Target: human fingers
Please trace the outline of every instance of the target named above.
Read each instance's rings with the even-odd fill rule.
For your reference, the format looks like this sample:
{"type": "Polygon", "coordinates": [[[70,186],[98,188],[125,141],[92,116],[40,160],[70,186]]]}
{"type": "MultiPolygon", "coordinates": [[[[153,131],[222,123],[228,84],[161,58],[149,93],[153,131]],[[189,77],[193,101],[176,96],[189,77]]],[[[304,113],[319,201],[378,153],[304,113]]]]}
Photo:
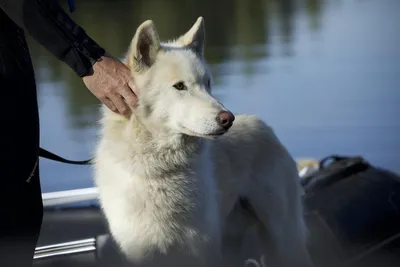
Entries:
{"type": "Polygon", "coordinates": [[[132,79],[130,81],[129,79],[128,85],[133,92],[134,92],[136,96],[139,96],[140,91],[138,89],[136,86],[136,85],[132,79]]]}
{"type": "Polygon", "coordinates": [[[123,97],[125,101],[130,107],[135,108],[137,103],[137,97],[135,93],[130,87],[126,86],[127,87],[123,87],[120,92],[121,96],[123,97]]]}
{"type": "Polygon", "coordinates": [[[116,112],[118,112],[118,110],[111,99],[107,97],[104,97],[100,98],[101,102],[108,107],[111,111],[116,112]]]}
{"type": "Polygon", "coordinates": [[[118,113],[128,118],[129,118],[131,114],[131,110],[128,105],[124,100],[122,96],[117,94],[111,94],[109,97],[115,106],[117,110],[118,113]]]}

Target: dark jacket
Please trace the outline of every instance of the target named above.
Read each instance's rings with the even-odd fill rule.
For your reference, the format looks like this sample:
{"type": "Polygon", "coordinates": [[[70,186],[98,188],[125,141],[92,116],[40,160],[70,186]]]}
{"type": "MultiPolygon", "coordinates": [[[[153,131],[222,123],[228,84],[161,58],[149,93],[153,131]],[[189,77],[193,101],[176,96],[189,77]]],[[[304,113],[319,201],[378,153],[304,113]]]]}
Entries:
{"type": "Polygon", "coordinates": [[[0,6],[8,16],[38,42],[59,59],[71,67],[76,72],[78,76],[82,77],[90,73],[93,65],[106,51],[86,34],[84,30],[73,21],[58,3],[58,0],[0,0],[0,6]]]}

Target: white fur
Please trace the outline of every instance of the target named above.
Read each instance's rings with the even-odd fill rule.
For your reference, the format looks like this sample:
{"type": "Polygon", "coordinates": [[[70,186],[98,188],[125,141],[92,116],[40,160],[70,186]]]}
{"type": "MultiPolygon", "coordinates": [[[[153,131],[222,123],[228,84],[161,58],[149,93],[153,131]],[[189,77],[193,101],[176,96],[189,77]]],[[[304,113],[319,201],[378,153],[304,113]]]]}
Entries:
{"type": "Polygon", "coordinates": [[[243,115],[237,116],[230,130],[225,132],[216,121],[217,114],[227,109],[211,95],[209,83],[211,75],[204,60],[203,48],[205,39],[204,21],[200,17],[188,32],[176,40],[168,43],[160,43],[154,23],[147,21],[140,25],[133,39],[126,61],[140,90],[138,106],[129,120],[103,108],[101,136],[95,155],[95,180],[100,192],[100,203],[108,221],[111,233],[127,257],[140,266],[228,266],[244,266],[245,259],[240,254],[243,239],[251,229],[255,229],[268,267],[311,267],[306,248],[306,229],[303,218],[296,164],[270,128],[256,117],[243,115]],[[182,80],[188,89],[178,91],[173,85],[182,80]],[[248,202],[250,210],[240,205],[240,198],[248,202]]]}

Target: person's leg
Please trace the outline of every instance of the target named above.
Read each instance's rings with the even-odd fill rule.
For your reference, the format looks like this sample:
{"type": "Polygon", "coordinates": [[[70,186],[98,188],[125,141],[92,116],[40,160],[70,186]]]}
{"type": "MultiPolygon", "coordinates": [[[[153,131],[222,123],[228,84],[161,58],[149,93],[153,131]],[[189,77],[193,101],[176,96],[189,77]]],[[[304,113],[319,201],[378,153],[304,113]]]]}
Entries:
{"type": "Polygon", "coordinates": [[[0,9],[0,105],[1,127],[0,150],[3,154],[0,163],[0,267],[27,267],[32,265],[34,251],[40,231],[43,212],[38,164],[39,146],[39,121],[35,79],[29,52],[23,31],[0,9]]]}

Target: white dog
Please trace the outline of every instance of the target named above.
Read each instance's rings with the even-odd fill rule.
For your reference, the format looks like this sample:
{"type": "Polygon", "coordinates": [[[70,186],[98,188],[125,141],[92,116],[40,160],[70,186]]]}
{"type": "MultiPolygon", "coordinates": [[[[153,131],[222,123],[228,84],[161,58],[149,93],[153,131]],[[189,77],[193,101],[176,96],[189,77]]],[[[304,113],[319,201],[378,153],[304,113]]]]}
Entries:
{"type": "Polygon", "coordinates": [[[95,155],[95,181],[100,193],[100,202],[108,222],[112,235],[130,261],[143,266],[244,266],[244,260],[240,255],[242,239],[247,229],[252,226],[258,229],[259,238],[267,266],[278,267],[310,267],[311,263],[306,248],[306,229],[303,218],[298,175],[295,162],[268,126],[254,116],[237,115],[236,117],[211,95],[211,76],[204,59],[203,48],[205,40],[204,20],[201,16],[189,31],[175,41],[161,43],[153,21],[147,21],[141,24],[134,35],[126,60],[139,90],[138,106],[129,120],[104,108],[103,112],[101,136],[95,155]]]}

